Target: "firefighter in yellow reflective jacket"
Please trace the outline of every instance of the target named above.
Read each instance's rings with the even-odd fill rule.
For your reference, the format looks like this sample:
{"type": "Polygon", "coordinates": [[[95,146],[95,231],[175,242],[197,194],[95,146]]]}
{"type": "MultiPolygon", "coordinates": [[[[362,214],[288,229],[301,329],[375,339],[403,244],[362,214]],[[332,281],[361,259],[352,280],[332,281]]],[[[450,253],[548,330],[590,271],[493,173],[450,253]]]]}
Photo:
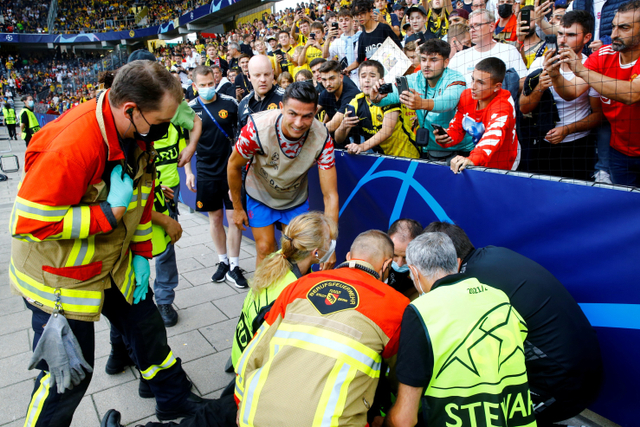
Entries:
{"type": "Polygon", "coordinates": [[[385,426],[415,426],[418,420],[418,411],[421,399],[425,424],[430,426],[535,427],[536,423],[528,384],[523,343],[527,336],[527,325],[503,291],[457,272],[459,267],[455,248],[450,238],[445,233],[435,232],[421,234],[408,245],[406,257],[416,289],[422,295],[411,303],[404,313],[396,373],[399,382],[398,399],[385,420],[385,426]]]}
{"type": "MultiPolygon", "coordinates": [[[[153,164],[154,154],[150,144],[159,132],[164,133],[182,98],[182,89],[173,76],[158,64],[138,61],[122,67],[111,88],[97,99],[79,105],[35,134],[25,154],[25,175],[20,185],[10,220],[12,237],[10,276],[12,289],[23,297],[32,315],[35,347],[43,332],[43,327],[55,307],[61,309],[78,341],[84,357],[91,366],[94,361],[94,323],[104,314],[123,336],[143,378],[147,379],[157,402],[156,415],[162,419],[171,419],[195,412],[201,404],[190,392],[190,384],[181,365],[167,344],[166,331],[148,288],[149,266],[148,260],[152,255],[152,203],[148,203],[153,191],[156,172],[153,164]]],[[[74,412],[89,385],[91,375],[76,383],[74,387],[58,394],[52,386],[57,378],[46,357],[37,367],[42,370],[36,381],[26,418],[25,426],[69,426],[74,412]]]]}
{"type": "MultiPolygon", "coordinates": [[[[383,282],[387,277],[393,258],[393,244],[387,235],[374,229],[358,236],[352,246],[346,262],[334,270],[311,273],[286,287],[275,302],[262,325],[238,361],[235,397],[239,403],[238,426],[323,426],[338,425],[365,426],[367,422],[367,413],[374,403],[374,395],[380,378],[383,359],[389,361],[396,356],[402,313],[410,301],[383,282]]],[[[318,263],[331,252],[331,245],[314,252],[318,263]]]]}

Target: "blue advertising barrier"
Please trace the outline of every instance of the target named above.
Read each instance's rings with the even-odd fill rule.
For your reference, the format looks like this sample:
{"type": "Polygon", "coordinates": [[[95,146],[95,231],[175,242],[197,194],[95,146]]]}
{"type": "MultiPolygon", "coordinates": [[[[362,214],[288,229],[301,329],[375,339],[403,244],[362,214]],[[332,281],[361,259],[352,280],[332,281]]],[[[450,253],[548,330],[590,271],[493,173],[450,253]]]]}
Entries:
{"type": "MultiPolygon", "coordinates": [[[[491,245],[507,247],[536,261],[547,268],[566,286],[597,330],[605,367],[605,379],[599,398],[589,409],[623,426],[638,426],[640,393],[640,288],[634,267],[640,258],[640,223],[637,219],[640,208],[640,192],[591,187],[479,170],[468,170],[456,176],[445,166],[394,158],[361,155],[353,156],[337,150],[336,161],[340,207],[339,236],[337,250],[338,261],[343,260],[351,243],[360,232],[370,229],[386,230],[398,218],[413,218],[426,225],[433,221],[453,221],[464,229],[476,247],[491,245]]],[[[310,209],[324,210],[316,169],[310,171],[310,209]]],[[[181,193],[184,202],[195,208],[195,196],[183,186],[181,193]]]]}

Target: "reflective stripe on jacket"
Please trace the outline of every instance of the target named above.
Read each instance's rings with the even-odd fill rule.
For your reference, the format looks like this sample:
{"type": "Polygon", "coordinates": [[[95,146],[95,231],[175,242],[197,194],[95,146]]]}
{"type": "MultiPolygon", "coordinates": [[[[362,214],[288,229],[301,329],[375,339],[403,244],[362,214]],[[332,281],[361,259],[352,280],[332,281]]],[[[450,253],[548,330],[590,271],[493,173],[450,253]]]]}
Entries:
{"type": "Polygon", "coordinates": [[[364,271],[353,268],[341,268],[332,271],[312,273],[287,286],[279,296],[253,340],[249,344],[238,362],[235,396],[239,403],[239,426],[325,426],[342,425],[365,426],[367,410],[371,407],[380,375],[382,359],[392,358],[397,352],[402,314],[409,302],[407,298],[364,271]]]}
{"type": "Polygon", "coordinates": [[[49,313],[53,311],[56,300],[61,302],[66,318],[88,321],[99,321],[104,291],[115,283],[128,301],[132,303],[135,277],[131,262],[134,254],[151,257],[151,204],[147,203],[154,187],[155,167],[149,165],[152,156],[136,145],[133,155],[138,161],[138,170],[134,177],[134,191],[126,213],[114,229],[102,209],[108,193],[107,184],[100,178],[111,170],[104,171],[108,160],[112,166],[123,158],[108,102],[108,91],[100,100],[84,103],[47,126],[33,138],[25,155],[25,171],[11,215],[12,250],[10,272],[12,290],[23,296],[30,303],[49,313]]]}

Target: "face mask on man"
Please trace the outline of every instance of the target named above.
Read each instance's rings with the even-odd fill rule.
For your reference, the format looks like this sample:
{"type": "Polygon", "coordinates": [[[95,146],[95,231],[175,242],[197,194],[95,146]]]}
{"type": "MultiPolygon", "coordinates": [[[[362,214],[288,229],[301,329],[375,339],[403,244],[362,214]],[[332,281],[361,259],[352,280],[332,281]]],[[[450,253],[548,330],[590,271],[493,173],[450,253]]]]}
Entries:
{"type": "Polygon", "coordinates": [[[498,6],[498,14],[501,18],[505,19],[509,18],[512,14],[513,10],[513,8],[511,4],[502,4],[498,6]]]}
{"type": "Polygon", "coordinates": [[[216,95],[216,91],[215,87],[209,87],[205,88],[198,88],[198,93],[201,98],[206,101],[211,101],[214,97],[216,95]]]}
{"type": "Polygon", "coordinates": [[[396,262],[397,261],[393,261],[392,264],[392,269],[401,274],[406,273],[410,270],[408,264],[405,263],[403,266],[399,266],[396,262]]]}
{"type": "MultiPolygon", "coordinates": [[[[139,132],[135,123],[133,119],[132,109],[128,111],[129,115],[129,119],[133,126],[135,130],[134,134],[134,138],[141,140],[148,144],[164,138],[167,135],[170,124],[169,122],[151,125],[148,132],[143,134],[139,132]]],[[[141,111],[140,114],[143,118],[144,121],[148,123],[141,111]]]]}
{"type": "Polygon", "coordinates": [[[32,100],[26,102],[27,107],[31,109],[34,107],[34,101],[32,100]]]}

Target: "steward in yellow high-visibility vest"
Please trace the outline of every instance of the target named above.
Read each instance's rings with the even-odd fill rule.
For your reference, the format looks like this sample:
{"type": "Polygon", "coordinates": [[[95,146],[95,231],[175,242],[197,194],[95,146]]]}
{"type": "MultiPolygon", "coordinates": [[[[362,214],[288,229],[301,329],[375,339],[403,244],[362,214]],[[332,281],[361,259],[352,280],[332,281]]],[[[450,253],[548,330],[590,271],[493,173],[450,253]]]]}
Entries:
{"type": "Polygon", "coordinates": [[[34,113],[33,114],[34,103],[33,99],[30,95],[25,101],[25,107],[22,111],[20,115],[21,131],[22,129],[21,138],[26,142],[27,147],[31,139],[36,132],[40,130],[40,125],[34,113]]]}
{"type": "Polygon", "coordinates": [[[452,241],[447,234],[436,232],[422,234],[408,244],[406,256],[415,287],[422,295],[410,304],[403,316],[396,373],[400,385],[395,406],[388,412],[387,423],[391,426],[416,421],[421,399],[425,424],[430,426],[535,427],[536,423],[528,383],[525,363],[524,344],[528,331],[526,323],[503,291],[458,272],[458,262],[452,241]]]}
{"type": "Polygon", "coordinates": [[[15,110],[9,103],[5,103],[2,111],[4,119],[4,123],[7,127],[10,139],[17,140],[16,131],[16,115],[15,110]]]}

